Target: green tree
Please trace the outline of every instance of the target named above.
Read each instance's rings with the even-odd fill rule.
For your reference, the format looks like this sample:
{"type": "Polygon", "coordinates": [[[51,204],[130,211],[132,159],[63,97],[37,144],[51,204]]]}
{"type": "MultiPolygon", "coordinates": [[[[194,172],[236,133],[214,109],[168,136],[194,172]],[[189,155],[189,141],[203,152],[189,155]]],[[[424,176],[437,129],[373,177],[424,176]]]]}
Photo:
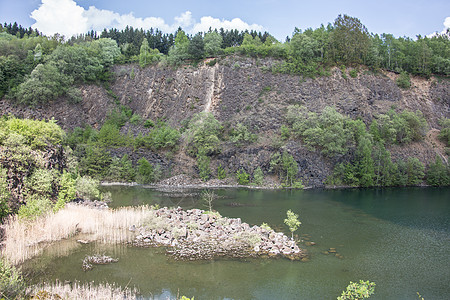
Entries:
{"type": "Polygon", "coordinates": [[[291,232],[291,238],[293,241],[293,233],[298,229],[301,224],[301,223],[298,219],[299,216],[290,210],[288,210],[287,213],[287,217],[288,218],[284,219],[285,226],[286,224],[291,232]]]}
{"type": "Polygon", "coordinates": [[[373,180],[375,176],[374,162],[372,158],[372,144],[368,138],[362,138],[359,143],[356,153],[358,161],[358,172],[359,182],[362,187],[366,187],[373,186],[374,182],[373,180]]]}
{"type": "Polygon", "coordinates": [[[191,40],[188,46],[188,53],[190,58],[194,60],[199,60],[203,58],[204,56],[204,41],[201,33],[197,33],[191,40]]]}
{"type": "Polygon", "coordinates": [[[242,168],[238,170],[236,174],[236,178],[238,182],[239,185],[248,185],[250,181],[249,178],[249,174],[242,168]]]}
{"type": "Polygon", "coordinates": [[[438,134],[439,139],[446,143],[447,147],[450,146],[450,118],[443,118],[439,120],[439,124],[441,125],[441,129],[439,135],[438,134]]]}
{"type": "Polygon", "coordinates": [[[212,31],[207,33],[206,32],[204,39],[204,47],[205,53],[207,57],[213,57],[220,53],[223,40],[222,36],[216,31],[212,31]]]}
{"type": "Polygon", "coordinates": [[[44,64],[39,64],[33,71],[26,81],[18,86],[17,98],[19,102],[24,104],[33,105],[45,103],[55,99],[65,93],[73,82],[73,78],[59,72],[57,67],[51,63],[44,64]]]}
{"type": "Polygon", "coordinates": [[[207,181],[210,177],[211,173],[210,164],[210,157],[209,157],[202,151],[200,151],[197,155],[197,166],[199,170],[199,173],[200,177],[203,181],[207,181]]]}
{"type": "Polygon", "coordinates": [[[213,113],[201,112],[196,114],[195,114],[189,122],[188,127],[185,133],[186,139],[189,145],[189,152],[194,155],[202,151],[205,155],[211,155],[211,154],[219,152],[220,148],[220,141],[219,136],[221,133],[223,127],[219,122],[213,115],[213,113]]]}
{"type": "Polygon", "coordinates": [[[261,167],[258,167],[253,173],[253,183],[259,186],[262,186],[264,183],[264,175],[262,170],[261,167]]]}
{"type": "Polygon", "coordinates": [[[290,47],[290,53],[293,57],[301,59],[305,62],[310,62],[320,55],[320,51],[319,44],[315,39],[305,34],[295,33],[292,38],[289,45],[290,47]]]}
{"type": "Polygon", "coordinates": [[[283,170],[284,184],[287,186],[293,186],[294,182],[296,181],[296,177],[298,173],[298,165],[293,156],[286,152],[283,152],[281,159],[282,168],[283,170]]]}
{"type": "Polygon", "coordinates": [[[409,157],[407,161],[407,169],[408,179],[407,184],[410,185],[417,185],[421,183],[422,182],[425,175],[425,168],[423,164],[416,158],[409,157]]]}
{"type": "Polygon", "coordinates": [[[71,77],[76,82],[82,83],[88,81],[96,81],[102,71],[103,72],[104,68],[99,58],[100,57],[92,56],[86,48],[78,45],[74,46],[64,45],[66,46],[60,46],[50,55],[49,60],[50,62],[54,63],[60,73],[71,77]]]}
{"type": "Polygon", "coordinates": [[[188,48],[189,46],[189,40],[186,35],[184,31],[180,28],[179,28],[176,34],[175,41],[174,45],[170,48],[168,55],[168,62],[174,65],[178,65],[180,64],[185,60],[189,58],[188,48]]]}
{"type": "Polygon", "coordinates": [[[81,198],[89,201],[98,200],[100,197],[100,192],[98,189],[99,181],[94,179],[89,176],[82,176],[77,178],[76,185],[77,195],[81,198]]]}
{"type": "Polygon", "coordinates": [[[375,176],[374,179],[374,184],[377,186],[391,186],[395,181],[396,166],[392,162],[390,153],[384,146],[380,141],[374,147],[373,155],[375,176]]]}
{"type": "Polygon", "coordinates": [[[143,40],[140,48],[139,63],[141,67],[144,67],[150,63],[150,49],[148,43],[148,41],[145,37],[143,40]]]}
{"type": "Polygon", "coordinates": [[[58,194],[57,201],[53,207],[53,211],[57,211],[65,206],[65,204],[75,199],[77,190],[76,189],[76,179],[74,175],[64,171],[61,177],[60,178],[59,184],[60,186],[58,194]]]}
{"type": "Polygon", "coordinates": [[[147,159],[143,157],[144,158],[139,159],[138,162],[138,167],[137,174],[136,178],[138,182],[143,184],[147,184],[153,181],[154,179],[153,174],[154,176],[154,169],[147,159]]]}
{"type": "Polygon", "coordinates": [[[450,185],[450,169],[448,165],[444,165],[441,158],[437,156],[436,155],[435,162],[429,165],[427,173],[426,180],[429,185],[436,186],[446,186],[450,185]]]}
{"type": "Polygon", "coordinates": [[[331,37],[331,44],[335,62],[342,62],[345,64],[355,64],[363,62],[368,53],[370,38],[368,31],[358,18],[352,17],[345,15],[339,15],[334,22],[334,26],[331,37]]]}
{"type": "Polygon", "coordinates": [[[95,178],[99,179],[105,177],[109,172],[109,167],[111,163],[111,157],[109,153],[104,149],[98,146],[94,145],[80,145],[76,150],[76,156],[80,157],[79,170],[81,175],[88,175],[95,178]]]}
{"type": "Polygon", "coordinates": [[[110,38],[101,38],[94,41],[89,44],[89,50],[91,54],[99,58],[101,64],[106,68],[107,68],[113,65],[115,60],[121,55],[120,49],[118,46],[116,41],[110,38]]]}

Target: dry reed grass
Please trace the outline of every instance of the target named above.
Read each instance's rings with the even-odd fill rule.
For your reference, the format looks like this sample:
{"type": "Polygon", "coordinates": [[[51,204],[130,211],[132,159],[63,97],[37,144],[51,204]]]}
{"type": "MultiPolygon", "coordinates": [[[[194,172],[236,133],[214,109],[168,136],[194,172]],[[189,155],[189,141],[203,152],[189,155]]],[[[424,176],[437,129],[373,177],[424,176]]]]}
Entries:
{"type": "Polygon", "coordinates": [[[92,283],[88,284],[81,284],[76,282],[71,285],[57,282],[54,284],[46,284],[39,286],[34,286],[29,289],[27,294],[32,295],[32,299],[69,299],[73,300],[82,299],[110,300],[121,299],[119,300],[128,299],[138,299],[137,295],[138,293],[136,289],[131,290],[127,288],[123,289],[109,284],[100,284],[100,285],[92,283]]]}
{"type": "Polygon", "coordinates": [[[33,221],[25,221],[21,220],[16,216],[11,217],[4,223],[5,237],[0,254],[7,259],[11,263],[16,265],[41,253],[43,249],[51,243],[74,236],[75,234],[82,233],[91,241],[99,241],[107,243],[119,243],[130,241],[134,234],[127,229],[133,225],[139,226],[146,220],[150,219],[154,216],[154,212],[148,207],[127,208],[102,210],[76,205],[67,205],[66,207],[54,214],[49,214],[37,219],[33,221]]]}

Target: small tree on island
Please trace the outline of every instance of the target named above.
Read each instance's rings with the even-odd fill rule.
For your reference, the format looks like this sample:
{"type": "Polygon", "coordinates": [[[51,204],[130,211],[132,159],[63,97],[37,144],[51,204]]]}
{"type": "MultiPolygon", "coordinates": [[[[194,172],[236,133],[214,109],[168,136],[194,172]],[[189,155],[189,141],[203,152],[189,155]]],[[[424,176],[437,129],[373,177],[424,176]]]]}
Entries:
{"type": "Polygon", "coordinates": [[[208,190],[204,190],[202,193],[202,199],[209,212],[212,212],[213,203],[216,198],[217,200],[217,194],[213,191],[208,190]]]}
{"type": "Polygon", "coordinates": [[[291,238],[293,241],[293,233],[298,229],[301,224],[301,223],[298,219],[298,214],[296,214],[290,210],[288,210],[287,213],[287,217],[288,218],[284,219],[285,226],[286,224],[291,232],[291,238]]]}
{"type": "Polygon", "coordinates": [[[360,280],[360,282],[358,283],[350,282],[345,291],[342,292],[341,296],[337,297],[337,300],[357,299],[365,299],[370,297],[374,292],[375,287],[376,283],[367,281],[360,280]]]}

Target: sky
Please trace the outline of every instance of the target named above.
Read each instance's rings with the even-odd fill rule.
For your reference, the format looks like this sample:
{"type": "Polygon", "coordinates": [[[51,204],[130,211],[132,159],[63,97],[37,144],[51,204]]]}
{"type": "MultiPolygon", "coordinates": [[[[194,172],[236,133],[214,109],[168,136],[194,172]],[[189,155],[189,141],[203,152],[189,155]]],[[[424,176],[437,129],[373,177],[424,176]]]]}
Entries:
{"type": "Polygon", "coordinates": [[[187,33],[192,34],[214,28],[267,31],[280,41],[284,41],[287,36],[291,36],[295,27],[300,29],[315,28],[332,23],[340,13],[359,18],[371,33],[390,33],[397,37],[406,36],[414,38],[418,35],[428,35],[438,32],[443,32],[450,27],[450,0],[430,0],[426,1],[412,0],[379,0],[375,1],[355,0],[323,0],[319,1],[287,0],[231,0],[223,1],[201,0],[194,1],[184,0],[122,0],[118,1],[108,0],[0,0],[0,20],[1,24],[16,22],[25,27],[32,27],[47,35],[59,33],[67,37],[92,30],[101,32],[104,28],[115,28],[122,29],[129,25],[135,28],[158,28],[167,33],[173,33],[180,25],[187,33]]]}

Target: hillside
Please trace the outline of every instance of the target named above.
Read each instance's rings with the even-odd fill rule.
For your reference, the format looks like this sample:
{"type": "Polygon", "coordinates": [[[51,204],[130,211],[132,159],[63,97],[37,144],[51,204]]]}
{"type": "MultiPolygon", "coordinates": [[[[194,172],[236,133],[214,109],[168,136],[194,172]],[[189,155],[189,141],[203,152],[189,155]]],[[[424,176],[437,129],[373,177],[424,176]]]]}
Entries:
{"type": "MultiPolygon", "coordinates": [[[[97,85],[84,85],[80,87],[82,94],[82,103],[72,104],[63,97],[51,102],[34,107],[14,105],[7,99],[0,100],[0,108],[3,114],[10,113],[21,118],[44,119],[55,118],[62,128],[69,131],[87,124],[100,129],[111,111],[120,103],[142,117],[154,121],[163,120],[176,128],[185,128],[188,120],[198,112],[210,112],[224,126],[220,150],[209,154],[211,171],[214,176],[219,165],[224,167],[229,176],[233,177],[240,168],[251,175],[259,166],[267,178],[277,182],[270,164],[273,154],[284,152],[291,154],[298,165],[299,172],[298,177],[307,186],[322,186],[327,178],[332,174],[336,164],[351,159],[352,154],[336,155],[323,155],[319,150],[308,147],[301,138],[280,139],[280,128],[285,125],[288,107],[297,104],[312,112],[320,114],[327,107],[333,107],[341,114],[354,120],[361,119],[368,127],[374,118],[392,109],[399,113],[403,111],[421,111],[429,126],[425,140],[405,144],[385,146],[390,150],[393,161],[415,157],[426,166],[432,163],[437,154],[445,159],[445,146],[435,137],[440,127],[438,120],[450,116],[450,85],[447,79],[412,77],[410,89],[400,89],[395,82],[399,74],[384,71],[375,74],[362,67],[350,76],[351,69],[331,68],[330,75],[313,79],[300,76],[274,73],[270,71],[277,61],[269,58],[265,59],[236,56],[228,56],[216,61],[206,60],[197,67],[187,66],[177,68],[157,66],[142,68],[135,64],[113,65],[114,78],[109,91],[97,85]],[[235,143],[226,138],[239,122],[259,137],[256,142],[235,143]]],[[[182,135],[179,146],[172,150],[163,149],[155,151],[130,147],[108,147],[111,154],[120,157],[127,152],[135,165],[140,157],[146,157],[151,163],[161,165],[165,176],[184,174],[198,178],[198,169],[194,155],[188,155],[186,135],[182,135]]],[[[148,128],[128,122],[120,129],[124,133],[131,133],[135,136],[148,133],[148,128]]]]}

